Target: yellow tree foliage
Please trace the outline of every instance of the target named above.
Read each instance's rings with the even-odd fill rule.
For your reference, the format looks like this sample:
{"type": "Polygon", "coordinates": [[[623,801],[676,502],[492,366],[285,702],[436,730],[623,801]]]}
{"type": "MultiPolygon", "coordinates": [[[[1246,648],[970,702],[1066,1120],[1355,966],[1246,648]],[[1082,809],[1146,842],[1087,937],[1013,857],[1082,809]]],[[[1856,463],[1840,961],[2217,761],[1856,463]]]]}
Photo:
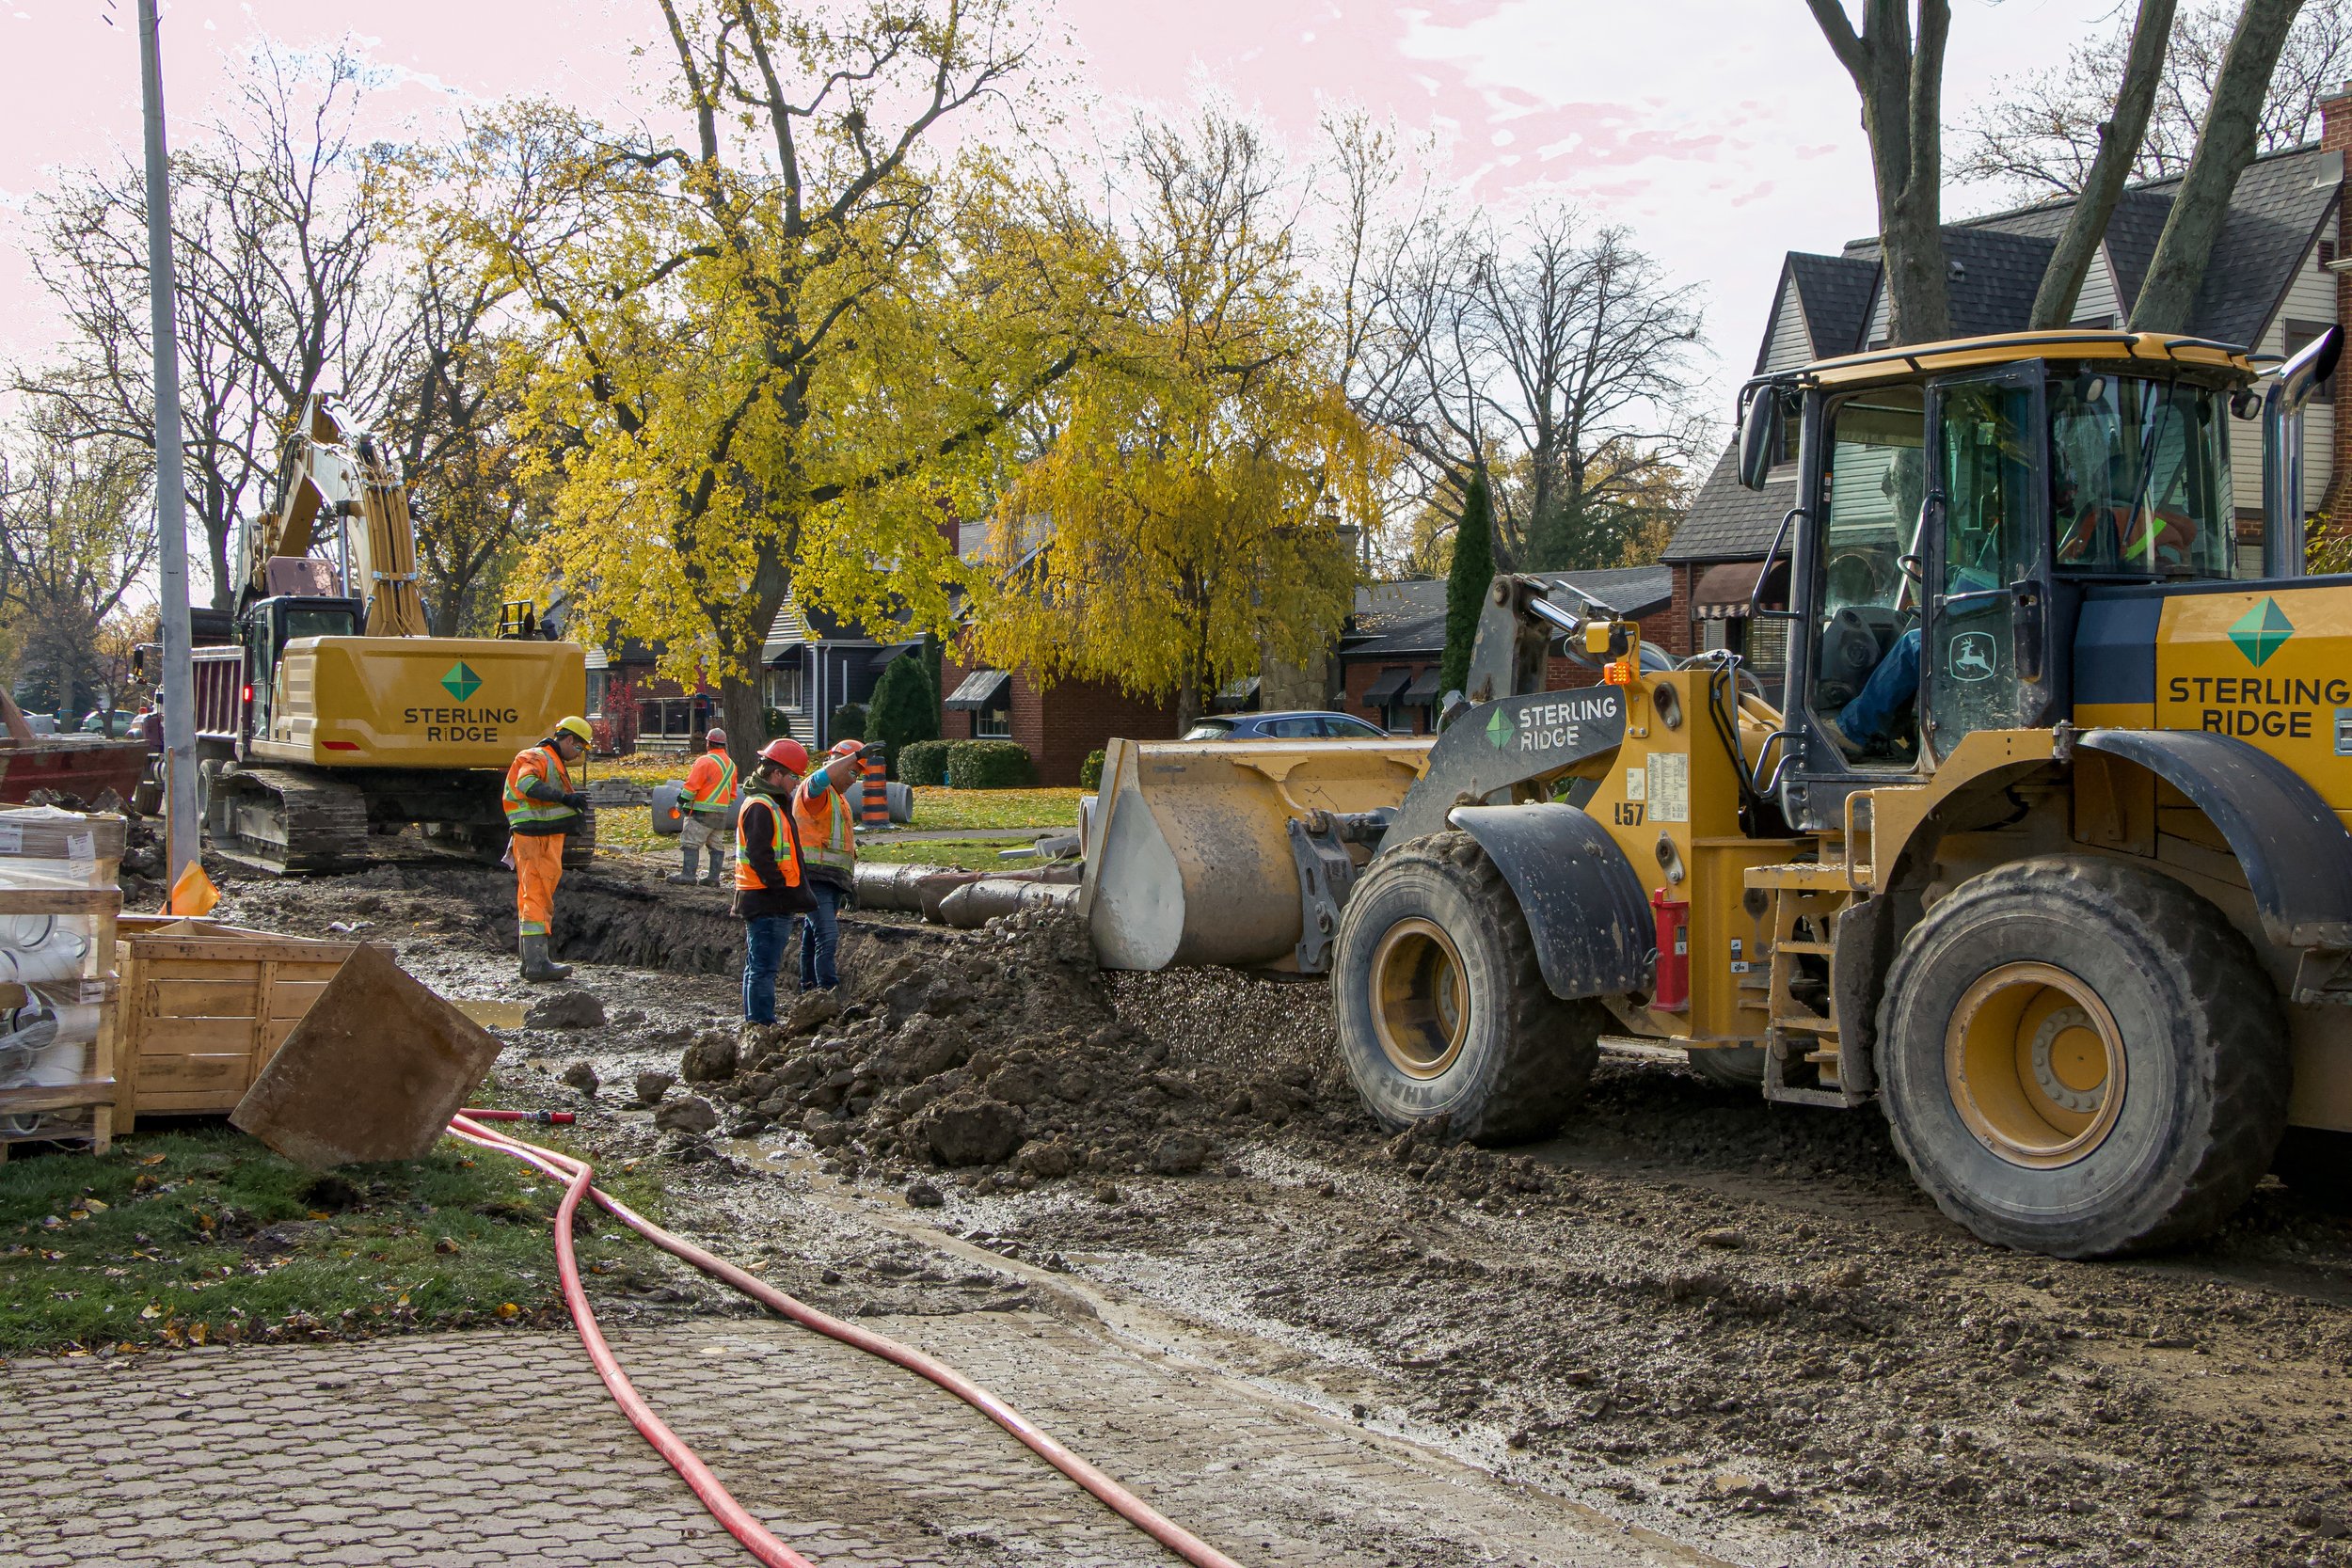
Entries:
{"type": "Polygon", "coordinates": [[[922,626],[946,626],[958,567],[940,523],[986,509],[1008,421],[1081,359],[1080,329],[1108,278],[1089,225],[1063,222],[1057,191],[1021,181],[977,144],[950,161],[927,155],[944,122],[1008,99],[1028,63],[1009,0],[889,0],[785,7],[772,0],[657,0],[675,64],[673,96],[689,134],[676,140],[616,132],[548,103],[517,107],[477,128],[468,161],[445,182],[481,250],[544,324],[523,419],[535,446],[553,452],[553,513],[533,546],[594,630],[609,626],[663,648],[667,673],[718,681],[729,729],[749,748],[760,732],[754,673],[761,642],[787,594],[875,626],[903,603],[922,626]]]}
{"type": "Polygon", "coordinates": [[[1267,658],[1305,666],[1324,657],[1350,609],[1357,578],[1355,534],[1343,520],[1374,515],[1373,482],[1389,459],[1382,439],[1355,414],[1332,372],[1329,335],[1296,271],[1278,169],[1249,128],[1212,111],[1190,132],[1147,130],[1129,159],[1145,179],[1139,215],[1128,239],[1121,313],[1097,353],[1056,391],[1047,442],[1009,488],[992,526],[992,568],[965,639],[977,656],[1046,683],[1069,677],[1111,681],[1133,694],[1175,700],[1181,727],[1223,683],[1259,673],[1267,658]]]}

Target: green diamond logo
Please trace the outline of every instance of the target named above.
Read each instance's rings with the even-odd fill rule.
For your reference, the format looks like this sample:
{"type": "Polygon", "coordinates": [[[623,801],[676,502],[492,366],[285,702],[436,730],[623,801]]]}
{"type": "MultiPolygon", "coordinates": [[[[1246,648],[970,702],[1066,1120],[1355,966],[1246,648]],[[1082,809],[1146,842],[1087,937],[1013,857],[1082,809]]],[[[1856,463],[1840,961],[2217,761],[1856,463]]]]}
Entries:
{"type": "Polygon", "coordinates": [[[1499,751],[1507,750],[1516,734],[1516,725],[1506,713],[1498,709],[1491,717],[1486,727],[1486,734],[1492,745],[1499,751]]]}
{"type": "Polygon", "coordinates": [[[2260,668],[2290,638],[2295,629],[2274,598],[2267,597],[2229,628],[2229,637],[2254,667],[2260,668]]]}
{"type": "Polygon", "coordinates": [[[483,683],[480,676],[461,660],[441,678],[440,684],[458,703],[466,702],[478,690],[483,683]]]}

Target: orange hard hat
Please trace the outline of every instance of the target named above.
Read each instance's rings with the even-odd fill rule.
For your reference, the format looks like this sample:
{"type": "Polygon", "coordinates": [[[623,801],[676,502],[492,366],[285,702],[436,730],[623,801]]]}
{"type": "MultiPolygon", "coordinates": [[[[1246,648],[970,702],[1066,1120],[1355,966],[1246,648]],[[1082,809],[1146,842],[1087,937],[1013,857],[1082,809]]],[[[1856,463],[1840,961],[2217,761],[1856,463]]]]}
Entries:
{"type": "Polygon", "coordinates": [[[844,756],[857,754],[863,748],[865,743],[852,739],[846,739],[838,742],[830,749],[832,755],[844,756]]]}
{"type": "Polygon", "coordinates": [[[707,747],[714,749],[727,745],[727,737],[723,729],[713,727],[707,731],[705,738],[707,747]]]}
{"type": "Polygon", "coordinates": [[[809,765],[809,757],[805,747],[796,739],[787,736],[772,740],[758,753],[761,760],[798,774],[805,773],[809,765]]]}

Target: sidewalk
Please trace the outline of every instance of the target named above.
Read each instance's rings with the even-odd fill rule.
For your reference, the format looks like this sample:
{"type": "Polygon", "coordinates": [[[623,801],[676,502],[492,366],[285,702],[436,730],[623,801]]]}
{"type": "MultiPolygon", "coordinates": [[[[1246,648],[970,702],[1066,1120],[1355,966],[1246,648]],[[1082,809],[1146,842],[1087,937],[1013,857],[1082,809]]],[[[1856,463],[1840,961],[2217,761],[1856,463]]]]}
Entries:
{"type": "MultiPolygon", "coordinates": [[[[117,1362],[15,1363],[0,1380],[9,1462],[0,1467],[0,1564],[127,1564],[736,1565],[750,1560],[616,1413],[570,1333],[474,1332],[332,1345],[161,1354],[117,1362]]],[[[872,1321],[879,1330],[921,1343],[1002,1392],[1042,1426],[1246,1564],[1569,1565],[1699,1563],[1707,1559],[1187,1368],[1127,1350],[1048,1313],[982,1313],[872,1321]]],[[[646,1397],[773,1531],[818,1562],[961,1568],[1156,1568],[1176,1560],[1069,1483],[990,1422],[913,1376],[770,1319],[703,1320],[616,1335],[616,1350],[646,1397]]]]}

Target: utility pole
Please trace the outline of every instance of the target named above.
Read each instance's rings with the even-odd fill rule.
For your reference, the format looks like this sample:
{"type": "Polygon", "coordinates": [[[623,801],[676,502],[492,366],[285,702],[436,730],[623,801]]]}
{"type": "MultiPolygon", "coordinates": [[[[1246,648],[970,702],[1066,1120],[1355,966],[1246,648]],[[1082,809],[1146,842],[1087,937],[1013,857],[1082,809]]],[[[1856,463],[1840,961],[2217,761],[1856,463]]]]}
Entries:
{"type": "Polygon", "coordinates": [[[154,397],[157,519],[160,565],[160,626],[164,662],[163,708],[167,778],[167,886],[173,886],[200,852],[200,825],[197,817],[194,705],[171,223],[163,103],[157,0],[138,0],[137,14],[141,57],[154,397]]]}

